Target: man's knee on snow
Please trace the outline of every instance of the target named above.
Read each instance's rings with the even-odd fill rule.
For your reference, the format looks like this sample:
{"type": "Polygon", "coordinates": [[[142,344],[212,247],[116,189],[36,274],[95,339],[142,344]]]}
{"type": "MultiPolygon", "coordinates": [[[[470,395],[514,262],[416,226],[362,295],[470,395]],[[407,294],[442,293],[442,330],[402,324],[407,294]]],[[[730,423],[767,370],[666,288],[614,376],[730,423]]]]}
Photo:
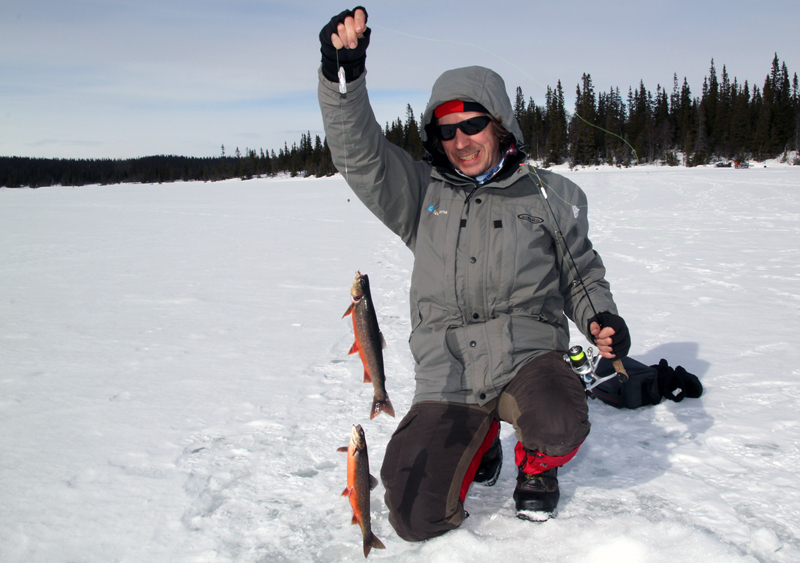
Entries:
{"type": "Polygon", "coordinates": [[[444,500],[440,498],[423,498],[437,496],[421,494],[407,502],[401,502],[397,509],[390,508],[389,521],[399,536],[406,541],[416,542],[434,538],[460,526],[467,516],[460,502],[454,514],[446,516],[441,513],[444,505],[444,500]]]}

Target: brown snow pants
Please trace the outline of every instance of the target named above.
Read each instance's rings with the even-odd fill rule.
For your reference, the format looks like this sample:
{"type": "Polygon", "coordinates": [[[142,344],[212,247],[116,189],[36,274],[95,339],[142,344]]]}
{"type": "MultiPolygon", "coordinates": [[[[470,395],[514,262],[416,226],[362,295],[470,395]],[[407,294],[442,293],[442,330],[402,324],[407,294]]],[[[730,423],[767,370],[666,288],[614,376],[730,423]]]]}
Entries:
{"type": "Polygon", "coordinates": [[[496,419],[513,424],[517,438],[526,449],[552,456],[563,456],[577,449],[589,433],[588,407],[583,384],[562,359],[563,352],[550,352],[534,359],[524,366],[498,397],[483,406],[457,403],[425,401],[415,403],[400,423],[387,446],[381,472],[390,522],[400,537],[409,541],[420,541],[440,535],[459,526],[466,517],[461,491],[469,468],[496,419]]]}

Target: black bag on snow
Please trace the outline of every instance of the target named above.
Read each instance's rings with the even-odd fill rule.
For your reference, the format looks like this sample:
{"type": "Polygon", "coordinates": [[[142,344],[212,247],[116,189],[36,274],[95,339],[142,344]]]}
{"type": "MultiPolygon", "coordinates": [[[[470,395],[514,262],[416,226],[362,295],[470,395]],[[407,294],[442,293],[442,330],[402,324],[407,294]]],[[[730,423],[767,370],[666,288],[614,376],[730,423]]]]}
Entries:
{"type": "MultiPolygon", "coordinates": [[[[595,387],[592,391],[600,400],[614,407],[632,409],[647,405],[655,405],[661,402],[662,397],[658,385],[658,373],[656,369],[629,357],[623,357],[622,362],[629,376],[628,381],[620,382],[618,377],[612,378],[595,387]]],[[[596,369],[596,375],[601,378],[615,372],[612,361],[601,357],[596,369]]]]}

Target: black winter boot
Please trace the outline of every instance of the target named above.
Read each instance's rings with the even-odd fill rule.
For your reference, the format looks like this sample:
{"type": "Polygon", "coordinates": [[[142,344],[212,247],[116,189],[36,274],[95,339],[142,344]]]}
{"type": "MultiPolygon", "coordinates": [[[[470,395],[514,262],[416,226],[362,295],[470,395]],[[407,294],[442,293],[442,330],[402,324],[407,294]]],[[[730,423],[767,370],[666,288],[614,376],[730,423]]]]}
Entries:
{"type": "Polygon", "coordinates": [[[516,487],[513,496],[518,518],[534,521],[544,521],[555,515],[560,496],[557,477],[557,467],[539,474],[533,475],[519,471],[516,487]]]}
{"type": "Polygon", "coordinates": [[[493,441],[491,446],[484,455],[475,474],[474,482],[482,484],[487,487],[495,484],[499,476],[501,470],[503,458],[502,446],[500,442],[499,431],[493,441]]]}

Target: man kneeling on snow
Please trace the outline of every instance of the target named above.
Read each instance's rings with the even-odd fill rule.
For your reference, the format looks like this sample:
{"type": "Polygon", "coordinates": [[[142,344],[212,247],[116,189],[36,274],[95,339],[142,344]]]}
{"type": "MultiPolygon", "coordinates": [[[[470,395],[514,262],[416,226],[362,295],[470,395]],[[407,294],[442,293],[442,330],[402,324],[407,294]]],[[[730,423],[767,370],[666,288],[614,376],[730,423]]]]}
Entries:
{"type": "Polygon", "coordinates": [[[423,117],[422,139],[429,159],[417,162],[408,153],[387,141],[370,108],[365,81],[365,57],[370,38],[366,9],[358,8],[336,15],[320,32],[322,63],[319,74],[319,99],[328,143],[336,165],[361,201],[413,251],[415,259],[410,289],[411,325],[410,347],[415,360],[416,390],[413,405],[389,441],[381,471],[390,521],[400,536],[413,542],[437,536],[459,526],[467,516],[463,503],[472,481],[492,485],[498,477],[502,461],[499,421],[511,423],[516,432],[515,462],[519,470],[514,497],[518,515],[537,521],[555,513],[559,497],[557,469],[572,459],[591,430],[584,384],[561,358],[569,346],[568,316],[607,358],[627,356],[631,339],[609,291],[602,262],[588,238],[587,201],[582,189],[564,177],[525,165],[524,141],[502,78],[488,68],[470,67],[446,71],[436,82],[423,117]],[[340,92],[339,68],[343,68],[347,94],[340,92]]]}

